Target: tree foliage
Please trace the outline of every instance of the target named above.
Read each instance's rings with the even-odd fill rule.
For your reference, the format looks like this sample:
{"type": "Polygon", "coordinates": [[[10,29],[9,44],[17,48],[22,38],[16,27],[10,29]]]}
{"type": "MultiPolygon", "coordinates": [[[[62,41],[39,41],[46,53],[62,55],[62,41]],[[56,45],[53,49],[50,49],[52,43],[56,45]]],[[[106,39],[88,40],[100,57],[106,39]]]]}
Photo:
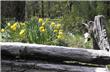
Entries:
{"type": "MultiPolygon", "coordinates": [[[[64,29],[66,32],[78,33],[82,33],[82,32],[84,28],[82,26],[82,22],[86,22],[92,20],[94,20],[94,17],[99,14],[106,16],[107,20],[107,23],[110,18],[110,2],[108,1],[71,1],[68,0],[64,1],[25,1],[25,7],[24,5],[25,9],[25,17],[27,18],[31,18],[33,16],[41,17],[45,18],[47,17],[48,19],[48,17],[52,19],[55,18],[59,18],[63,19],[60,21],[63,23],[64,29]]],[[[18,7],[18,3],[19,2],[9,1],[2,1],[1,12],[2,10],[1,14],[4,15],[6,16],[4,17],[9,17],[7,16],[13,17],[17,14],[17,10],[19,10],[15,7],[17,6],[18,8],[20,6],[20,2],[18,7]],[[11,6],[14,4],[15,4],[15,6],[11,6]]],[[[109,25],[110,23],[108,23],[107,28],[108,26],[108,32],[110,29],[110,25],[109,25]]],[[[22,9],[24,9],[23,7],[22,9]]]]}

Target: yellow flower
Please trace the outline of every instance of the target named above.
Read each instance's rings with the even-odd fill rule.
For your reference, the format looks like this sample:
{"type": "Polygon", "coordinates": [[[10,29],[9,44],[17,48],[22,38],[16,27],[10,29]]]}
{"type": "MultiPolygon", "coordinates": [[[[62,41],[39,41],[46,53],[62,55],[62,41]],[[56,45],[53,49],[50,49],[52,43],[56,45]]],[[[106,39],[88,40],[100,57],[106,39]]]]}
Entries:
{"type": "Polygon", "coordinates": [[[44,26],[42,26],[39,28],[40,32],[45,32],[45,30],[44,26]]]}
{"type": "Polygon", "coordinates": [[[42,26],[46,25],[44,24],[46,23],[42,23],[42,26]]]}
{"type": "Polygon", "coordinates": [[[55,27],[55,23],[53,22],[52,21],[50,26],[52,27],[55,27]]]}
{"type": "Polygon", "coordinates": [[[12,24],[8,23],[6,24],[9,26],[12,24]]]}
{"type": "Polygon", "coordinates": [[[58,35],[57,38],[60,39],[62,38],[62,35],[58,35]]]}
{"type": "Polygon", "coordinates": [[[22,29],[19,33],[20,36],[24,35],[25,31],[25,29],[22,29]]]}
{"type": "Polygon", "coordinates": [[[13,27],[12,30],[15,31],[16,29],[16,27],[13,27]]]}
{"type": "Polygon", "coordinates": [[[59,31],[57,38],[60,39],[62,39],[64,36],[63,32],[61,31],[59,31]]]}
{"type": "Polygon", "coordinates": [[[63,35],[63,32],[60,32],[57,34],[62,35],[63,35]]]}
{"type": "Polygon", "coordinates": [[[0,32],[5,32],[5,29],[1,29],[0,32]]]}
{"type": "Polygon", "coordinates": [[[13,24],[10,28],[14,31],[15,31],[17,26],[17,22],[13,24]]]}
{"type": "Polygon", "coordinates": [[[56,27],[56,29],[60,29],[61,28],[61,24],[57,24],[56,27]]]}
{"type": "Polygon", "coordinates": [[[43,19],[41,18],[39,18],[38,22],[41,23],[43,22],[43,19]]]}
{"type": "Polygon", "coordinates": [[[40,29],[44,29],[44,26],[41,26],[39,29],[42,30],[40,29]]]}
{"type": "Polygon", "coordinates": [[[58,32],[58,30],[56,29],[52,32],[58,32]]]}
{"type": "Polygon", "coordinates": [[[41,32],[45,32],[45,29],[42,29],[41,32]]]}

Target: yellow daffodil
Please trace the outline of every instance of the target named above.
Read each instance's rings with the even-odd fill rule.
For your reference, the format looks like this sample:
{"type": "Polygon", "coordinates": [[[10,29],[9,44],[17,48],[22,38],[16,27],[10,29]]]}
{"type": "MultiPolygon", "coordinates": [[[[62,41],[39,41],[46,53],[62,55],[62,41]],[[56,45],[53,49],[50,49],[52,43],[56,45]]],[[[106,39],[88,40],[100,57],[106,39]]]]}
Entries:
{"type": "Polygon", "coordinates": [[[14,27],[11,28],[14,32],[16,29],[15,25],[14,27]]]}
{"type": "Polygon", "coordinates": [[[42,30],[40,29],[44,29],[44,26],[41,26],[39,29],[42,30]]]}
{"type": "Polygon", "coordinates": [[[19,33],[20,36],[24,35],[25,31],[25,29],[22,29],[19,33]]]}
{"type": "Polygon", "coordinates": [[[60,32],[57,34],[62,35],[63,35],[63,32],[60,32]]]}
{"type": "Polygon", "coordinates": [[[45,30],[44,26],[42,26],[39,28],[40,32],[45,32],[45,30]]]}
{"type": "Polygon", "coordinates": [[[50,26],[53,27],[55,27],[55,23],[53,21],[50,26]]]}
{"type": "Polygon", "coordinates": [[[42,23],[42,26],[46,25],[44,24],[46,23],[42,23]]]}
{"type": "Polygon", "coordinates": [[[58,35],[57,37],[58,39],[62,39],[62,35],[58,35]]]}
{"type": "Polygon", "coordinates": [[[8,23],[6,24],[9,26],[12,24],[8,23]]]}
{"type": "Polygon", "coordinates": [[[61,24],[57,24],[56,27],[56,29],[60,29],[61,28],[61,24]]]}
{"type": "Polygon", "coordinates": [[[5,32],[5,29],[1,29],[0,32],[5,32]]]}
{"type": "Polygon", "coordinates": [[[60,39],[62,39],[64,36],[63,32],[59,31],[57,38],[60,39]]]}
{"type": "Polygon", "coordinates": [[[41,18],[39,18],[38,22],[41,23],[43,22],[43,19],[41,18]]]}
{"type": "Polygon", "coordinates": [[[17,22],[13,24],[10,28],[14,31],[16,30],[17,26],[17,22]]]}
{"type": "Polygon", "coordinates": [[[41,32],[45,32],[45,29],[42,29],[41,32]]]}
{"type": "Polygon", "coordinates": [[[56,29],[52,32],[56,32],[55,33],[59,31],[56,29]]]}

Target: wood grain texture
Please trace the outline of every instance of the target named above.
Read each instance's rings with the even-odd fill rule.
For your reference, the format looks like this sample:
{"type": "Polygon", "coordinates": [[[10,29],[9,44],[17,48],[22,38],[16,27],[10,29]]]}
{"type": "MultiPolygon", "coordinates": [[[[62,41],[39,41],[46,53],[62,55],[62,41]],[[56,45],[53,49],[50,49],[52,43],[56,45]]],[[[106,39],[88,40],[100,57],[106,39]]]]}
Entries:
{"type": "Polygon", "coordinates": [[[42,45],[35,44],[19,43],[3,42],[0,43],[1,45],[1,51],[2,59],[18,59],[16,58],[21,59],[40,59],[54,61],[65,61],[69,60],[82,62],[89,63],[104,64],[110,64],[110,52],[109,52],[102,50],[94,50],[90,49],[78,48],[73,48],[60,46],[56,46],[42,45]]]}
{"type": "MultiPolygon", "coordinates": [[[[109,72],[107,68],[105,67],[94,67],[80,66],[76,65],[78,66],[75,65],[71,65],[59,64],[50,63],[42,62],[34,61],[30,60],[32,61],[28,61],[24,62],[26,61],[20,62],[19,62],[11,60],[4,60],[0,61],[2,62],[2,69],[7,67],[8,72],[10,71],[19,72],[109,72]]],[[[4,71],[6,72],[5,68],[4,71]]]]}
{"type": "Polygon", "coordinates": [[[95,42],[94,41],[95,44],[94,45],[94,50],[95,48],[96,50],[98,46],[98,50],[99,49],[109,51],[110,53],[110,47],[107,34],[106,29],[105,17],[102,15],[97,15],[99,16],[95,16],[94,22],[94,26],[95,30],[94,29],[93,34],[95,42]],[[95,45],[96,45],[99,45],[96,47],[95,45]]]}

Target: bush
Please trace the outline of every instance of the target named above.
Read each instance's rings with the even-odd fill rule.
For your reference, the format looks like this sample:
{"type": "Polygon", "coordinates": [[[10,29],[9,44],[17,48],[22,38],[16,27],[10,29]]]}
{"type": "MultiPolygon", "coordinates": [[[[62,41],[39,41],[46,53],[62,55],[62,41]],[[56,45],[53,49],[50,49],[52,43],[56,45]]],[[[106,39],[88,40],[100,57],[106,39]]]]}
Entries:
{"type": "Polygon", "coordinates": [[[93,48],[92,45],[93,47],[92,41],[93,40],[91,40],[86,43],[84,43],[84,39],[85,40],[83,36],[78,34],[74,34],[70,33],[71,34],[65,34],[65,39],[63,40],[67,43],[65,44],[68,44],[69,47],[73,47],[86,48],[93,48]]]}
{"type": "Polygon", "coordinates": [[[77,34],[75,33],[79,34],[83,34],[82,33],[84,30],[82,23],[83,19],[83,17],[78,16],[73,14],[75,13],[71,13],[69,14],[64,16],[62,20],[63,28],[65,31],[65,32],[69,32],[77,34]]]}

